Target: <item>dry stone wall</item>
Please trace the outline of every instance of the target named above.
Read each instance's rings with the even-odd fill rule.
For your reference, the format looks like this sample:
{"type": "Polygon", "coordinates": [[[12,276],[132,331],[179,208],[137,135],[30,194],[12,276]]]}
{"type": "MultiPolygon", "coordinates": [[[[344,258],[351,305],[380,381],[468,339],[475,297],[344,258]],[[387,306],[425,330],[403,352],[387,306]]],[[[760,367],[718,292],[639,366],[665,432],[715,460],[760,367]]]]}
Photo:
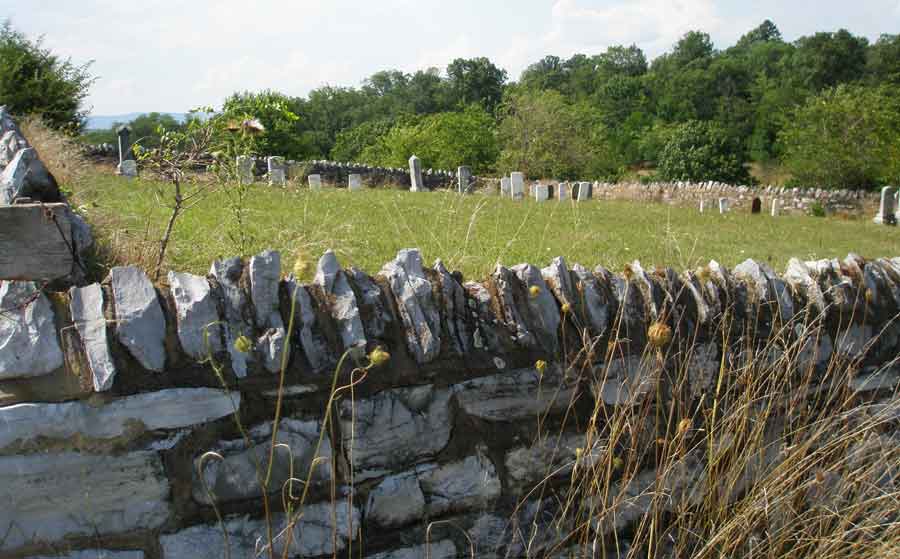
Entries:
{"type": "Polygon", "coordinates": [[[8,113],[5,106],[0,105],[0,205],[12,204],[15,200],[23,198],[44,202],[61,202],[61,196],[57,183],[39,158],[35,149],[30,145],[8,113]]]}
{"type": "MultiPolygon", "coordinates": [[[[806,359],[814,369],[836,353],[858,360],[863,374],[889,367],[900,351],[900,258],[790,261],[782,275],[751,259],[730,270],[712,262],[698,271],[646,270],[636,261],[619,274],[554,260],[547,266],[500,266],[483,281],[466,281],[439,261],[426,267],[418,250],[403,250],[375,276],[341,267],[333,253],[324,254],[311,284],[286,275],[277,252],[214,262],[207,277],[172,272],[166,284],[154,285],[137,267],[114,268],[105,282],[50,294],[27,282],[3,283],[0,299],[0,557],[198,559],[251,557],[267,539],[257,465],[268,463],[273,439],[270,482],[275,551],[294,557],[323,557],[338,553],[380,559],[426,557],[468,557],[471,544],[481,557],[525,557],[527,546],[549,549],[555,535],[547,520],[554,499],[529,493],[551,471],[551,484],[563,491],[574,465],[597,450],[585,447],[582,420],[595,403],[616,409],[657,393],[641,359],[651,324],[664,323],[671,328],[670,348],[689,348],[693,398],[699,398],[715,377],[725,345],[750,336],[761,341],[784,331],[811,344],[806,359]],[[564,365],[585,341],[622,344],[610,363],[588,358],[584,375],[571,375],[564,365]],[[293,478],[308,479],[302,518],[287,532],[281,490],[293,478]],[[390,352],[390,360],[362,375],[349,371],[377,346],[390,352]],[[336,366],[346,352],[338,383],[356,381],[325,416],[336,366]],[[286,363],[281,420],[273,437],[281,363],[286,363]],[[510,527],[511,518],[519,526],[542,528],[534,539],[510,527]],[[537,427],[563,435],[556,441],[535,437],[537,427]],[[721,322],[728,313],[732,330],[723,339],[721,322]],[[594,375],[597,370],[609,371],[601,383],[594,375]]],[[[599,533],[625,529],[640,513],[637,505],[611,525],[594,526],[599,533]]],[[[666,359],[682,359],[675,349],[666,359]]]]}

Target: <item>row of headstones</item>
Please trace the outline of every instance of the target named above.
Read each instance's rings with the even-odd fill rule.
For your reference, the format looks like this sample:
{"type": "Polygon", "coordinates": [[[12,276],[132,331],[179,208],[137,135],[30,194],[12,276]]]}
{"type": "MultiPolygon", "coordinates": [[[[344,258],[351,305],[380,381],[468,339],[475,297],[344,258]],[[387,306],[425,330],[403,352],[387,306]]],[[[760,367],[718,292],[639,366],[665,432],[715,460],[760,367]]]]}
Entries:
{"type": "Polygon", "coordinates": [[[874,217],[875,224],[896,225],[900,220],[900,188],[890,186],[882,187],[878,214],[874,217]]]}
{"type": "MultiPolygon", "coordinates": [[[[530,190],[536,202],[543,202],[548,200],[552,197],[560,201],[570,199],[581,201],[590,199],[592,195],[593,184],[589,182],[576,182],[572,183],[562,182],[553,186],[536,182],[530,190]]],[[[520,172],[512,172],[509,176],[500,178],[500,196],[509,197],[515,200],[523,200],[525,196],[525,183],[524,174],[520,172]]]]}

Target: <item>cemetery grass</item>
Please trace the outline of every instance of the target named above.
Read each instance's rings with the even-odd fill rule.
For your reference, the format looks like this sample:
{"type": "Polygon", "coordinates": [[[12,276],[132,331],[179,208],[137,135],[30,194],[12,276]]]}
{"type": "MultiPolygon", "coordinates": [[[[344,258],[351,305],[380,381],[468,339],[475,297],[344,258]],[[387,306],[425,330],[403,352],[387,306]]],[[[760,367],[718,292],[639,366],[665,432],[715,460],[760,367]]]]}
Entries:
{"type": "MultiPolygon", "coordinates": [[[[869,220],[826,217],[751,215],[747,212],[700,214],[696,208],[624,201],[514,201],[489,195],[460,196],[451,192],[413,193],[397,189],[366,189],[358,192],[329,188],[314,193],[303,187],[276,188],[261,184],[248,187],[241,227],[222,189],[209,192],[177,220],[166,257],[165,268],[204,274],[214,259],[239,255],[249,256],[268,248],[280,250],[287,270],[298,259],[306,263],[303,280],[310,278],[318,257],[328,248],[334,249],[344,267],[355,266],[374,274],[402,248],[418,247],[427,263],[440,257],[449,269],[460,270],[468,280],[487,276],[498,262],[507,266],[527,262],[541,266],[560,254],[569,262],[618,270],[636,259],[645,267],[670,266],[680,270],[704,265],[711,259],[731,267],[750,257],[782,270],[791,256],[803,259],[842,258],[852,251],[866,258],[900,255],[900,232],[895,228],[877,226],[869,220]]],[[[113,264],[137,263],[152,270],[170,213],[171,187],[163,183],[98,174],[73,187],[73,202],[93,225],[100,244],[95,270],[99,277],[113,264]]]]}

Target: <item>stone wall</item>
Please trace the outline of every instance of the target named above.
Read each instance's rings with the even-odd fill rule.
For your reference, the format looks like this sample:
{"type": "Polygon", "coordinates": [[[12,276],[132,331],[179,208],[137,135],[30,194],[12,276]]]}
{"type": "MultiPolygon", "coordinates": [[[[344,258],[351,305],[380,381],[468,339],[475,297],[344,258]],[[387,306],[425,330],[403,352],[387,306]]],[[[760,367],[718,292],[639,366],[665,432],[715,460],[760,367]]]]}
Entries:
{"type": "Polygon", "coordinates": [[[18,199],[26,198],[34,201],[47,202],[61,202],[62,197],[55,179],[41,161],[35,149],[30,145],[8,113],[5,106],[0,105],[0,205],[12,204],[18,199]]]}
{"type": "MultiPolygon", "coordinates": [[[[551,541],[544,508],[550,500],[528,492],[551,470],[553,485],[564,491],[568,475],[585,455],[584,420],[596,404],[611,409],[641,401],[670,406],[649,389],[641,358],[657,323],[670,327],[663,360],[678,362],[685,347],[697,348],[695,397],[708,389],[726,349],[750,337],[764,341],[777,333],[811,343],[806,360],[814,370],[836,354],[855,360],[862,375],[884,370],[900,351],[900,259],[790,261],[783,275],[750,260],[729,271],[713,262],[697,271],[645,270],[635,261],[619,275],[601,267],[591,270],[556,259],[543,269],[528,265],[501,267],[483,281],[467,281],[438,261],[426,268],[417,250],[403,250],[374,277],[356,269],[342,269],[331,251],[321,258],[314,281],[304,285],[287,275],[276,252],[214,262],[207,277],[170,272],[164,285],[153,285],[137,267],[114,267],[105,283],[45,294],[28,282],[2,283],[0,297],[0,556],[12,558],[53,556],[127,559],[224,558],[223,526],[232,558],[249,557],[267,537],[256,465],[268,463],[282,362],[286,363],[282,409],[270,479],[273,526],[278,554],[287,544],[289,557],[323,557],[338,553],[379,559],[424,557],[427,540],[432,558],[467,557],[473,544],[481,557],[525,557],[524,540],[508,523],[547,528],[536,541],[551,541]],[[291,477],[303,479],[290,489],[306,495],[303,515],[287,536],[281,489],[291,477]],[[390,352],[388,363],[351,373],[377,347],[390,352]],[[347,351],[337,384],[347,387],[326,416],[336,365],[347,351]],[[587,345],[618,350],[578,357],[587,345]],[[535,436],[537,432],[563,433],[554,444],[535,436]],[[585,364],[576,376],[566,364],[579,359],[585,364]]],[[[624,517],[614,530],[627,530],[630,522],[624,517]]]]}

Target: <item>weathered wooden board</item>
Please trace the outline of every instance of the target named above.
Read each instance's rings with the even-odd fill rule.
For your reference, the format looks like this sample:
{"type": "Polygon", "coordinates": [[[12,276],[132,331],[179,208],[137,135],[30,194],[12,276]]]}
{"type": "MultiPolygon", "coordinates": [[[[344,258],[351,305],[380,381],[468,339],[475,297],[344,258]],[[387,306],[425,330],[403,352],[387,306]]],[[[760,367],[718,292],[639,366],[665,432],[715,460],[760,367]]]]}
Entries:
{"type": "Polygon", "coordinates": [[[73,258],[69,247],[72,239],[71,214],[68,205],[59,203],[53,204],[31,204],[0,206],[0,280],[24,280],[47,281],[66,276],[72,272],[73,258]]]}

